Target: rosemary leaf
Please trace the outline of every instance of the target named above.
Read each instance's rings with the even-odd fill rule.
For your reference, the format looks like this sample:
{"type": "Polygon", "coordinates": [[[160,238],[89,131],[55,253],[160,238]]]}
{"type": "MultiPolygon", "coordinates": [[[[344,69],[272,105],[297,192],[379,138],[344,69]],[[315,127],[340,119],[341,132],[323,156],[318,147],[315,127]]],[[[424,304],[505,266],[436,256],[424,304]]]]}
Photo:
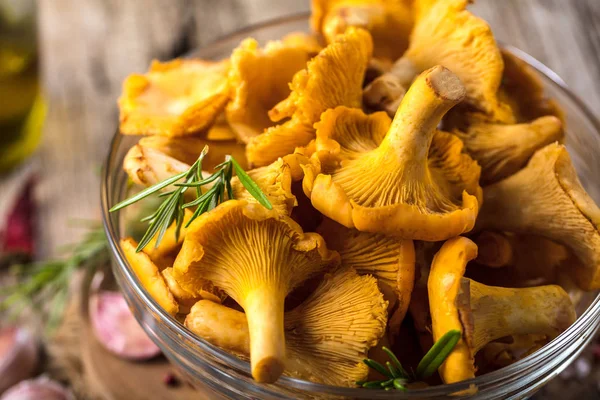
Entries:
{"type": "Polygon", "coordinates": [[[137,194],[130,198],[123,201],[112,207],[109,211],[112,212],[117,211],[128,206],[137,202],[155,193],[185,177],[187,174],[187,172],[183,172],[176,175],[141,191],[137,194]]]}
{"type": "Polygon", "coordinates": [[[231,162],[240,182],[253,197],[262,205],[266,208],[270,210],[273,208],[272,205],[265,194],[261,191],[259,187],[241,167],[233,157],[227,156],[231,162]]]}
{"type": "Polygon", "coordinates": [[[389,378],[394,378],[390,372],[382,365],[378,362],[374,360],[370,359],[364,359],[363,362],[369,367],[376,370],[377,371],[383,375],[389,378]]]}
{"type": "Polygon", "coordinates": [[[362,385],[363,388],[381,388],[381,382],[383,381],[369,381],[371,382],[367,382],[362,385]]]}
{"type": "Polygon", "coordinates": [[[138,245],[136,251],[141,251],[155,238],[155,246],[159,245],[169,227],[175,222],[175,238],[179,239],[186,208],[197,207],[185,225],[186,229],[200,215],[213,209],[223,202],[235,198],[231,182],[234,169],[241,183],[256,200],[268,209],[272,209],[271,203],[258,186],[231,156],[226,156],[225,161],[215,167],[216,171],[211,176],[204,178],[202,172],[202,162],[208,151],[209,147],[205,146],[199,157],[189,170],[173,176],[146,189],[111,208],[110,212],[119,210],[172,185],[175,189],[158,195],[162,202],[153,213],[143,218],[141,222],[148,222],[148,227],[138,245]],[[195,188],[196,199],[185,203],[184,196],[189,188],[195,188]],[[202,193],[202,187],[212,184],[205,193],[202,193]]]}
{"type": "Polygon", "coordinates": [[[406,387],[404,385],[405,381],[401,380],[403,379],[395,378],[393,382],[393,386],[398,390],[406,391],[406,387]]]}
{"type": "Polygon", "coordinates": [[[405,371],[402,365],[398,359],[392,351],[388,348],[384,346],[383,345],[382,349],[390,358],[394,366],[398,371],[400,375],[400,377],[404,378],[408,378],[409,374],[405,371]]]}
{"type": "Polygon", "coordinates": [[[451,330],[441,337],[431,348],[425,355],[418,365],[416,373],[420,379],[426,379],[435,373],[452,351],[460,339],[461,335],[461,331],[457,330],[451,330]]]}

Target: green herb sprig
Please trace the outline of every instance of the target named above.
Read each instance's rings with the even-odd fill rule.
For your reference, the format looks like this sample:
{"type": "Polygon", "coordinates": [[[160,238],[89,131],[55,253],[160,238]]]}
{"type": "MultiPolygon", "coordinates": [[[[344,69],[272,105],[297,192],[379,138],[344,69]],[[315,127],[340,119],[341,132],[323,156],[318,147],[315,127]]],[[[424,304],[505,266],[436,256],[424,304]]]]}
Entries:
{"type": "Polygon", "coordinates": [[[391,361],[386,362],[386,366],[372,359],[366,359],[362,361],[369,367],[375,370],[387,378],[383,380],[373,381],[357,381],[356,384],[364,388],[376,388],[388,390],[406,390],[406,384],[417,381],[422,381],[432,376],[443,363],[459,341],[462,333],[458,330],[451,330],[439,339],[424,356],[419,363],[417,367],[416,373],[409,373],[405,370],[396,356],[386,347],[382,347],[383,351],[387,354],[391,361]]]}
{"type": "Polygon", "coordinates": [[[52,333],[62,318],[65,305],[68,299],[69,287],[75,271],[83,268],[92,270],[105,265],[109,262],[109,255],[108,242],[103,228],[100,223],[95,222],[89,225],[88,230],[80,242],[71,246],[70,250],[71,254],[66,259],[40,262],[12,266],[10,271],[17,282],[0,287],[0,312],[5,313],[6,317],[13,320],[20,316],[24,309],[28,308],[41,316],[46,323],[47,333],[52,333]]]}
{"type": "Polygon", "coordinates": [[[186,208],[196,208],[192,216],[185,226],[186,228],[200,215],[215,208],[219,204],[234,197],[231,181],[234,171],[244,188],[262,205],[268,209],[273,209],[267,197],[233,157],[229,155],[225,157],[225,161],[215,167],[216,172],[204,179],[202,175],[202,162],[209,150],[208,146],[205,146],[200,155],[190,169],[158,183],[119,203],[110,209],[110,212],[115,212],[135,203],[172,185],[174,189],[158,196],[166,198],[153,213],[143,218],[141,222],[148,222],[149,226],[138,245],[136,251],[140,252],[156,236],[155,246],[158,246],[168,228],[175,222],[176,226],[175,235],[178,240],[182,228],[186,208]],[[196,190],[196,199],[184,204],[184,196],[187,191],[192,188],[196,190]],[[202,193],[201,187],[213,184],[206,192],[202,193]]]}

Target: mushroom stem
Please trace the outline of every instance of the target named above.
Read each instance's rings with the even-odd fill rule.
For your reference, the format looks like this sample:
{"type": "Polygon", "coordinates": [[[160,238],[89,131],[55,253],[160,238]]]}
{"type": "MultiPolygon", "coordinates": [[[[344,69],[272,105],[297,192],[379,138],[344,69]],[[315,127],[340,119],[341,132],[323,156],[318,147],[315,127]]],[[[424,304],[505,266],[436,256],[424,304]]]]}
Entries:
{"type": "Polygon", "coordinates": [[[466,278],[462,278],[457,302],[466,337],[469,342],[474,354],[490,342],[506,336],[525,334],[544,334],[551,338],[555,337],[566,329],[575,321],[576,317],[572,304],[568,295],[562,288],[556,285],[552,285],[519,289],[488,286],[466,278]],[[463,303],[467,308],[460,307],[463,303]]]}
{"type": "Polygon", "coordinates": [[[283,320],[285,294],[271,287],[265,286],[256,289],[248,293],[243,303],[247,318],[250,337],[251,368],[254,379],[261,383],[274,383],[282,373],[284,368],[285,350],[285,340],[283,320]]]}
{"type": "Polygon", "coordinates": [[[456,75],[446,68],[441,66],[436,66],[422,73],[413,83],[403,99],[395,116],[388,134],[381,145],[392,147],[399,157],[424,161],[428,159],[427,158],[432,139],[437,127],[446,113],[464,98],[466,91],[461,81],[456,75]]]}

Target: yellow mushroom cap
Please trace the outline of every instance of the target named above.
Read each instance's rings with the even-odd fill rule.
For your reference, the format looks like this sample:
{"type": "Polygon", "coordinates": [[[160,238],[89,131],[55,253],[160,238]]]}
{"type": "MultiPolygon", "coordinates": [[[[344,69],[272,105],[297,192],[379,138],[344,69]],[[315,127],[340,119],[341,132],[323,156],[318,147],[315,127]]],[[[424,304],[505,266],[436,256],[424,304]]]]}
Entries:
{"type": "Polygon", "coordinates": [[[212,211],[201,216],[192,223],[185,238],[184,243],[173,267],[173,276],[184,290],[194,292],[208,280],[220,288],[245,309],[250,331],[252,375],[259,382],[275,382],[282,372],[285,349],[283,322],[284,299],[288,293],[306,279],[339,263],[339,254],[327,250],[322,236],[312,233],[303,233],[300,227],[291,218],[282,215],[275,210],[268,210],[257,204],[250,204],[241,200],[232,200],[222,204],[212,211]]]}
{"type": "Polygon", "coordinates": [[[190,165],[153,148],[136,144],[129,149],[123,161],[123,168],[133,182],[143,186],[150,186],[169,178],[177,174],[187,171],[190,167],[190,165]]]}
{"type": "MultiPolygon", "coordinates": [[[[341,386],[354,387],[356,381],[366,379],[369,370],[362,361],[367,356],[367,352],[378,343],[385,333],[387,303],[378,289],[376,280],[371,276],[358,276],[352,268],[344,268],[325,275],[324,279],[315,290],[302,304],[285,314],[284,318],[287,355],[285,362],[285,374],[319,383],[341,386]]],[[[247,356],[250,350],[249,331],[245,326],[246,316],[238,311],[206,301],[200,301],[192,309],[185,322],[186,326],[205,339],[229,351],[247,356]]]]}
{"type": "Polygon", "coordinates": [[[370,35],[364,30],[351,28],[344,34],[337,37],[335,41],[326,47],[308,63],[307,68],[295,74],[290,86],[292,91],[289,96],[274,107],[268,114],[273,121],[280,121],[286,118],[291,118],[277,126],[269,128],[262,134],[253,138],[248,144],[247,155],[249,162],[256,166],[266,165],[280,157],[293,153],[295,148],[306,145],[315,137],[313,125],[325,110],[341,105],[352,107],[361,107],[362,85],[366,68],[372,52],[372,41],[370,35]]]}
{"type": "Polygon", "coordinates": [[[496,182],[513,174],[522,168],[533,154],[539,149],[558,140],[562,139],[563,135],[562,122],[555,116],[544,116],[527,123],[507,125],[490,122],[487,118],[476,115],[470,115],[468,126],[465,131],[455,130],[454,132],[463,142],[468,152],[482,166],[482,184],[488,184],[496,182]]]}
{"type": "Polygon", "coordinates": [[[178,136],[189,135],[201,131],[211,125],[224,108],[229,96],[228,76],[229,60],[224,60],[219,62],[177,59],[166,63],[153,62],[148,73],[131,75],[124,81],[122,94],[119,100],[120,114],[120,129],[123,134],[178,136]]]}
{"type": "Polygon", "coordinates": [[[388,327],[393,337],[397,335],[409,305],[413,288],[415,275],[415,252],[412,240],[403,240],[381,234],[364,232],[345,227],[331,220],[326,218],[316,231],[323,236],[329,248],[338,251],[343,266],[352,267],[361,275],[370,274],[376,277],[378,281],[390,287],[397,299],[388,323],[388,327]]]}
{"type": "Polygon", "coordinates": [[[267,112],[290,94],[289,84],[295,73],[303,69],[311,57],[311,51],[303,45],[298,45],[297,41],[286,40],[267,43],[264,49],[259,48],[257,41],[249,38],[245,40],[233,52],[231,56],[231,67],[229,73],[229,78],[232,90],[232,100],[227,106],[226,112],[227,120],[241,142],[247,143],[251,138],[262,133],[265,129],[274,125],[267,112]]]}
{"type": "Polygon", "coordinates": [[[413,16],[408,4],[402,0],[312,0],[311,26],[315,31],[324,35],[328,42],[334,41],[336,36],[345,32],[347,28],[351,26],[363,28],[369,31],[373,38],[374,44],[374,55],[392,60],[398,59],[408,46],[408,38],[413,25],[413,16]]]}
{"type": "Polygon", "coordinates": [[[191,137],[172,137],[150,136],[141,139],[138,143],[141,147],[155,149],[169,156],[185,163],[191,165],[196,161],[205,146],[209,146],[209,151],[203,159],[203,170],[212,172],[215,166],[223,162],[226,155],[231,155],[246,170],[247,164],[244,146],[234,141],[217,141],[202,139],[191,137]]]}
{"type": "Polygon", "coordinates": [[[524,169],[509,177],[485,188],[484,195],[484,204],[477,222],[479,229],[488,229],[519,233],[525,233],[543,236],[569,248],[581,262],[570,271],[581,288],[588,290],[600,287],[600,210],[581,185],[566,148],[558,144],[550,144],[536,152],[524,169]]]}
{"type": "Polygon", "coordinates": [[[364,115],[361,111],[339,108],[326,112],[317,126],[316,157],[320,162],[305,167],[304,189],[315,207],[325,215],[347,227],[353,227],[361,231],[384,233],[401,238],[432,241],[443,240],[470,230],[475,222],[481,189],[478,184],[480,168],[470,157],[462,152],[462,142],[452,135],[435,130],[444,113],[464,97],[464,89],[456,75],[439,65],[425,72],[417,78],[404,98],[391,126],[383,114],[364,115]]]}
{"type": "Polygon", "coordinates": [[[510,109],[498,101],[497,94],[502,79],[503,65],[501,54],[490,28],[486,22],[465,9],[469,0],[439,0],[418,18],[410,38],[410,45],[403,58],[408,59],[419,72],[439,64],[443,65],[459,76],[466,88],[465,102],[482,111],[501,120],[512,119],[510,109]]]}
{"type": "Polygon", "coordinates": [[[463,277],[467,263],[477,257],[477,246],[467,238],[457,237],[446,242],[434,258],[428,280],[428,290],[434,342],[450,330],[456,329],[462,331],[462,337],[440,368],[440,375],[445,383],[454,383],[474,377],[476,368],[474,362],[475,354],[491,341],[504,337],[519,334],[544,334],[553,339],[576,320],[575,310],[567,293],[560,286],[552,285],[518,289],[488,286],[463,277]]]}
{"type": "Polygon", "coordinates": [[[525,62],[506,50],[501,50],[504,64],[504,68],[502,81],[498,95],[502,102],[510,106],[517,122],[528,122],[544,116],[554,116],[560,119],[564,123],[564,113],[556,102],[552,99],[548,98],[544,91],[544,86],[538,74],[525,62]]]}
{"type": "Polygon", "coordinates": [[[497,93],[501,83],[503,68],[503,59],[488,24],[465,9],[470,0],[461,0],[425,1],[421,0],[416,2],[416,21],[410,37],[409,47],[402,57],[395,62],[390,71],[376,79],[365,88],[365,102],[376,109],[388,111],[392,116],[404,92],[397,87],[407,88],[419,73],[437,65],[442,65],[456,74],[462,81],[466,89],[465,103],[475,109],[484,113],[494,120],[510,123],[515,121],[510,107],[499,101],[497,93]]]}
{"type": "MultiPolygon", "coordinates": [[[[127,154],[124,161],[124,168],[134,182],[146,186],[150,186],[181,172],[185,172],[190,168],[190,164],[178,160],[154,148],[155,147],[194,163],[200,153],[201,148],[196,152],[200,144],[206,144],[204,140],[188,138],[174,138],[148,137],[141,140],[139,144],[132,147],[127,154]]],[[[245,171],[268,198],[274,209],[283,214],[289,215],[297,203],[296,198],[292,193],[292,173],[298,174],[299,166],[293,156],[286,158],[294,164],[294,172],[288,163],[280,159],[266,166],[245,171]]],[[[223,162],[225,155],[221,150],[230,148],[227,146],[217,145],[210,149],[203,161],[203,166],[210,170],[216,165],[223,162]]],[[[244,187],[236,175],[231,180],[234,198],[254,203],[259,203],[244,187]]],[[[186,197],[193,196],[193,191],[187,190],[186,197]]],[[[202,191],[206,189],[209,185],[202,187],[202,191]]],[[[208,172],[202,172],[206,176],[208,172]]],[[[169,190],[170,186],[164,190],[169,190]]]]}
{"type": "Polygon", "coordinates": [[[137,244],[132,238],[121,239],[120,244],[128,262],[142,285],[148,292],[153,299],[167,312],[173,315],[177,314],[179,309],[178,305],[169,289],[158,268],[152,261],[146,253],[142,252],[136,252],[137,244]]]}
{"type": "MultiPolygon", "coordinates": [[[[261,167],[246,171],[247,173],[269,199],[274,209],[285,215],[290,215],[293,209],[297,204],[296,198],[292,193],[292,172],[290,166],[281,158],[267,166],[261,167]]],[[[240,200],[245,200],[250,203],[259,203],[244,187],[237,176],[231,179],[234,198],[240,200]]]]}

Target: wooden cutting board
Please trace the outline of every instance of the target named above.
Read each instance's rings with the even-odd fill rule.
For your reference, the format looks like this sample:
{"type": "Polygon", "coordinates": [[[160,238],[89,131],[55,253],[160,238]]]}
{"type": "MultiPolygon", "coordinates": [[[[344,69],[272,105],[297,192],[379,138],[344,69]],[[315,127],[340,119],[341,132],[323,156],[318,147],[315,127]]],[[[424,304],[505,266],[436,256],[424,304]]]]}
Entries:
{"type": "Polygon", "coordinates": [[[178,375],[172,365],[162,356],[149,361],[137,362],[124,360],[105,350],[95,337],[87,316],[87,297],[89,293],[89,280],[80,275],[73,282],[72,295],[66,310],[64,319],[59,329],[47,345],[48,359],[45,371],[55,378],[70,383],[77,398],[87,400],[168,400],[172,399],[185,400],[204,400],[210,398],[206,394],[195,390],[178,375]],[[174,375],[178,383],[174,385],[165,384],[165,378],[169,375],[174,375]]]}
{"type": "Polygon", "coordinates": [[[123,360],[106,351],[95,338],[90,327],[87,323],[82,332],[81,354],[86,383],[90,392],[94,393],[107,400],[165,400],[176,399],[186,400],[206,398],[177,376],[174,369],[164,357],[142,362],[134,362],[123,360]],[[170,386],[165,383],[165,377],[170,374],[177,377],[178,385],[170,386]]]}

